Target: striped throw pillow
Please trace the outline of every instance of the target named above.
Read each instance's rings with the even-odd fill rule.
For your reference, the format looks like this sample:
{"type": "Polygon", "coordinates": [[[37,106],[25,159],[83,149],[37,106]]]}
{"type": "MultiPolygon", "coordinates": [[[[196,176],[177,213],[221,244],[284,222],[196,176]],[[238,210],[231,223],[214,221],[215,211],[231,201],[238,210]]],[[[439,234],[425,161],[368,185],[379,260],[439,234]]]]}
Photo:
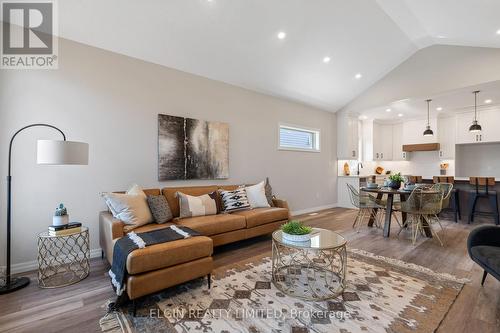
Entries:
{"type": "Polygon", "coordinates": [[[179,219],[190,217],[201,216],[213,215],[217,214],[217,207],[216,198],[217,194],[215,191],[210,193],[199,196],[193,196],[185,194],[181,192],[177,192],[176,195],[179,199],[180,213],[179,219]]]}
{"type": "Polygon", "coordinates": [[[241,210],[250,209],[250,206],[244,186],[233,191],[229,191],[219,190],[221,197],[225,213],[226,212],[232,212],[241,210]]]}

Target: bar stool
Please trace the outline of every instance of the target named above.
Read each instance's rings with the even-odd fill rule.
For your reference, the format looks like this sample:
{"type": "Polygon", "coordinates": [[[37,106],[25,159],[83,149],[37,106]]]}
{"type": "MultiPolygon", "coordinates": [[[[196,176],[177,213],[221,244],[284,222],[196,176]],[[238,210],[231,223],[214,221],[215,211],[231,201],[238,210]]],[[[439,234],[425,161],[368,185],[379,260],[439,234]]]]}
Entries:
{"type": "MultiPolygon", "coordinates": [[[[457,224],[459,219],[461,221],[460,200],[459,196],[460,192],[458,188],[454,187],[452,190],[451,195],[449,202],[449,206],[447,207],[442,207],[447,211],[452,211],[454,214],[454,220],[457,224]]],[[[452,176],[434,176],[433,179],[433,183],[447,183],[454,184],[454,177],[452,176]]]]}
{"type": "Polygon", "coordinates": [[[469,224],[474,221],[474,214],[486,214],[491,215],[495,218],[495,222],[498,226],[500,223],[498,205],[497,196],[497,192],[490,188],[495,186],[495,177],[470,177],[470,184],[474,186],[474,190],[469,192],[469,217],[468,222],[469,224]],[[484,212],[476,211],[476,205],[479,198],[487,198],[490,204],[491,212],[484,212]]]}
{"type": "Polygon", "coordinates": [[[421,183],[422,183],[422,176],[414,176],[408,175],[410,176],[407,176],[409,182],[414,184],[421,183]]]}

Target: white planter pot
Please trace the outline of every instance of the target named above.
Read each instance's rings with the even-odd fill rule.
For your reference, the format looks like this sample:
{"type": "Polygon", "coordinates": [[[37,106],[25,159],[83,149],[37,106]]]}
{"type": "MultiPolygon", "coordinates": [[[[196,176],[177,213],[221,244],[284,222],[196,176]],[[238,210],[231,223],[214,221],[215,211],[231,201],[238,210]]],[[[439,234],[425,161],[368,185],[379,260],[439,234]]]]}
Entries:
{"type": "Polygon", "coordinates": [[[312,233],[303,235],[294,235],[283,232],[282,235],[283,239],[292,242],[306,242],[310,240],[312,236],[312,233]]]}
{"type": "Polygon", "coordinates": [[[69,222],[69,215],[65,215],[63,216],[53,216],[53,225],[56,226],[67,225],[69,222]]]}

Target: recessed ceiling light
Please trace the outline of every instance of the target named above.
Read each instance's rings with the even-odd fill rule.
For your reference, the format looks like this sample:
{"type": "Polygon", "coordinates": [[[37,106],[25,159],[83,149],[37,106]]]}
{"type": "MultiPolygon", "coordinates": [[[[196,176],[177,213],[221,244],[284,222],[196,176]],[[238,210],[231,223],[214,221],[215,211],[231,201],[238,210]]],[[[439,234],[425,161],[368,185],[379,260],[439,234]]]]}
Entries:
{"type": "Polygon", "coordinates": [[[487,99],[483,102],[486,104],[488,104],[492,103],[492,100],[491,99],[487,99]]]}
{"type": "Polygon", "coordinates": [[[388,108],[384,111],[389,112],[393,111],[389,108],[388,108]]]}
{"type": "Polygon", "coordinates": [[[325,63],[329,63],[331,59],[331,58],[327,56],[323,58],[323,62],[325,63]]]}
{"type": "Polygon", "coordinates": [[[399,112],[398,117],[403,117],[403,115],[404,114],[400,113],[399,112]]]}
{"type": "Polygon", "coordinates": [[[436,38],[440,39],[444,39],[447,37],[443,35],[437,35],[436,38]]]}
{"type": "Polygon", "coordinates": [[[358,79],[362,78],[362,74],[361,73],[357,73],[355,76],[356,79],[358,79]]]}
{"type": "Polygon", "coordinates": [[[495,34],[500,35],[500,29],[495,32],[497,33],[495,34]]]}
{"type": "Polygon", "coordinates": [[[365,120],[369,118],[365,115],[363,115],[358,118],[365,120]]]}
{"type": "Polygon", "coordinates": [[[437,107],[436,109],[437,111],[441,111],[444,109],[441,107],[437,107]]]}
{"type": "Polygon", "coordinates": [[[282,31],[280,31],[277,35],[278,38],[280,39],[284,39],[286,37],[286,33],[282,31]]]}

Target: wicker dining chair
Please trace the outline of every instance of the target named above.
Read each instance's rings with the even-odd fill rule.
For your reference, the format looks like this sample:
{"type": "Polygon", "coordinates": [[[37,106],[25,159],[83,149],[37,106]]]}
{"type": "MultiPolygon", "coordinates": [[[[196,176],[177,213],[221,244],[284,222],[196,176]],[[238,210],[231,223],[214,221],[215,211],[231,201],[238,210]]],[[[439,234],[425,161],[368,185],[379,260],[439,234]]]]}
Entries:
{"type": "Polygon", "coordinates": [[[377,212],[384,209],[384,207],[378,203],[376,199],[368,194],[364,195],[359,193],[359,191],[350,184],[347,184],[349,191],[351,201],[352,205],[359,209],[358,213],[353,224],[353,228],[356,229],[356,232],[359,232],[364,219],[367,216],[374,219],[376,227],[380,227],[380,221],[379,223],[380,216],[377,212]]]}
{"type": "Polygon", "coordinates": [[[412,192],[407,200],[401,203],[401,211],[407,214],[407,219],[400,231],[406,226],[411,227],[412,238],[412,243],[415,245],[417,237],[419,233],[423,234],[424,230],[423,220],[425,220],[433,236],[437,238],[442,247],[444,245],[436,231],[433,227],[433,223],[437,221],[442,230],[444,230],[438,219],[437,220],[433,217],[438,215],[442,208],[443,194],[439,191],[426,191],[425,189],[417,187],[412,192]]]}

